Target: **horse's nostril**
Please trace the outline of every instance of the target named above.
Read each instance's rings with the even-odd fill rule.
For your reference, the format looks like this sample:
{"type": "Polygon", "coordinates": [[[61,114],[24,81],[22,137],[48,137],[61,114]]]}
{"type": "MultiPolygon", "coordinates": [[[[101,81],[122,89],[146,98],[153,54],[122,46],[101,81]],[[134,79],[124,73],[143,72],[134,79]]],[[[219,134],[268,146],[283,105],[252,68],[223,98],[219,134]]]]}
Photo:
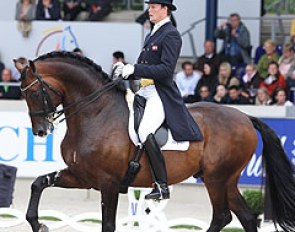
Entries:
{"type": "Polygon", "coordinates": [[[38,136],[42,137],[46,135],[46,132],[43,130],[39,130],[37,133],[38,136]]]}

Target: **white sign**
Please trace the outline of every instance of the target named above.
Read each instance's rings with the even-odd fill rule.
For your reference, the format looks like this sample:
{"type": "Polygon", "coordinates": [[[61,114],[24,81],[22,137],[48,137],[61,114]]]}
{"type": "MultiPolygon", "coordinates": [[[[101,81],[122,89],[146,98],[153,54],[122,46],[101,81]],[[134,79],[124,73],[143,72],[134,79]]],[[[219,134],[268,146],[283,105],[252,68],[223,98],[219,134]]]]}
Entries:
{"type": "Polygon", "coordinates": [[[1,112],[0,117],[0,163],[18,167],[17,176],[20,177],[35,177],[64,168],[65,165],[60,154],[60,144],[64,136],[65,130],[66,128],[65,123],[60,124],[54,131],[54,133],[44,138],[37,137],[32,134],[31,122],[27,112],[1,112]]]}
{"type": "Polygon", "coordinates": [[[12,59],[23,56],[29,59],[33,59],[38,56],[52,51],[59,50],[71,51],[77,47],[81,48],[86,56],[93,60],[103,68],[105,72],[110,73],[112,62],[112,53],[119,50],[125,53],[126,61],[130,63],[135,63],[141,50],[142,38],[142,28],[139,24],[121,23],[107,23],[73,22],[53,21],[49,22],[43,21],[34,21],[32,25],[32,30],[28,38],[24,38],[20,32],[16,28],[16,21],[0,21],[0,27],[3,32],[0,37],[0,48],[2,60],[7,66],[12,65],[12,59]]]}

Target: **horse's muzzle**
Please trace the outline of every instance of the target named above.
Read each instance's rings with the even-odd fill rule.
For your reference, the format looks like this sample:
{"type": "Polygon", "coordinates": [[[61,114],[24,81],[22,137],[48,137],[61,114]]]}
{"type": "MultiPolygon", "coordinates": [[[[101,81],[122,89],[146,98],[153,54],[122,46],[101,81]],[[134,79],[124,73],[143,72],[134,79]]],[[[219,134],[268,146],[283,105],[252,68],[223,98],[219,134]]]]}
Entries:
{"type": "Polygon", "coordinates": [[[52,133],[52,132],[54,128],[53,124],[48,122],[44,123],[40,124],[42,125],[37,126],[34,128],[33,129],[33,133],[35,136],[44,137],[51,133],[52,133]]]}

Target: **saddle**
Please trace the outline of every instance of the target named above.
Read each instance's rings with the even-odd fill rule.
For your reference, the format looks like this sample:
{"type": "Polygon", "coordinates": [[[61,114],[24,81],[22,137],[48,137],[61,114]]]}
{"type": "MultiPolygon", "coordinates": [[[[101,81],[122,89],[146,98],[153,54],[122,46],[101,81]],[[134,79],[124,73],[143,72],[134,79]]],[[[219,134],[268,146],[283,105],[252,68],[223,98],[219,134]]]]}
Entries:
{"type": "MultiPolygon", "coordinates": [[[[138,131],[144,112],[146,104],[146,100],[145,98],[141,96],[136,94],[134,98],[133,106],[134,114],[134,127],[135,131],[137,134],[138,136],[138,131]]],[[[167,143],[168,139],[168,127],[165,121],[164,121],[162,125],[158,128],[154,135],[157,142],[160,147],[164,146],[167,143]]]]}

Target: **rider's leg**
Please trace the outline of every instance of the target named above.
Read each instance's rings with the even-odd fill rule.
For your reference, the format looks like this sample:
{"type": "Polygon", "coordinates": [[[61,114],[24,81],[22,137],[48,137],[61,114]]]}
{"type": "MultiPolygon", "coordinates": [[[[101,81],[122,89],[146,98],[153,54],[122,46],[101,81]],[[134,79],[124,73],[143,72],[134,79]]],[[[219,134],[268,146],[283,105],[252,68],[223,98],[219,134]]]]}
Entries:
{"type": "Polygon", "coordinates": [[[153,174],[156,181],[156,183],[154,183],[154,187],[151,193],[145,196],[145,199],[169,199],[170,195],[169,193],[169,189],[167,183],[167,175],[165,161],[161,151],[157,143],[153,134],[150,134],[147,138],[145,144],[146,153],[147,153],[153,174]]]}
{"type": "Polygon", "coordinates": [[[152,173],[155,178],[156,183],[154,184],[154,188],[152,192],[146,196],[146,199],[169,199],[169,190],[167,184],[167,177],[166,170],[165,161],[159,146],[155,140],[154,134],[163,122],[165,118],[164,108],[160,98],[155,89],[150,91],[146,91],[145,96],[146,100],[147,100],[144,114],[138,131],[140,140],[143,143],[150,162],[151,168],[152,173]]]}

